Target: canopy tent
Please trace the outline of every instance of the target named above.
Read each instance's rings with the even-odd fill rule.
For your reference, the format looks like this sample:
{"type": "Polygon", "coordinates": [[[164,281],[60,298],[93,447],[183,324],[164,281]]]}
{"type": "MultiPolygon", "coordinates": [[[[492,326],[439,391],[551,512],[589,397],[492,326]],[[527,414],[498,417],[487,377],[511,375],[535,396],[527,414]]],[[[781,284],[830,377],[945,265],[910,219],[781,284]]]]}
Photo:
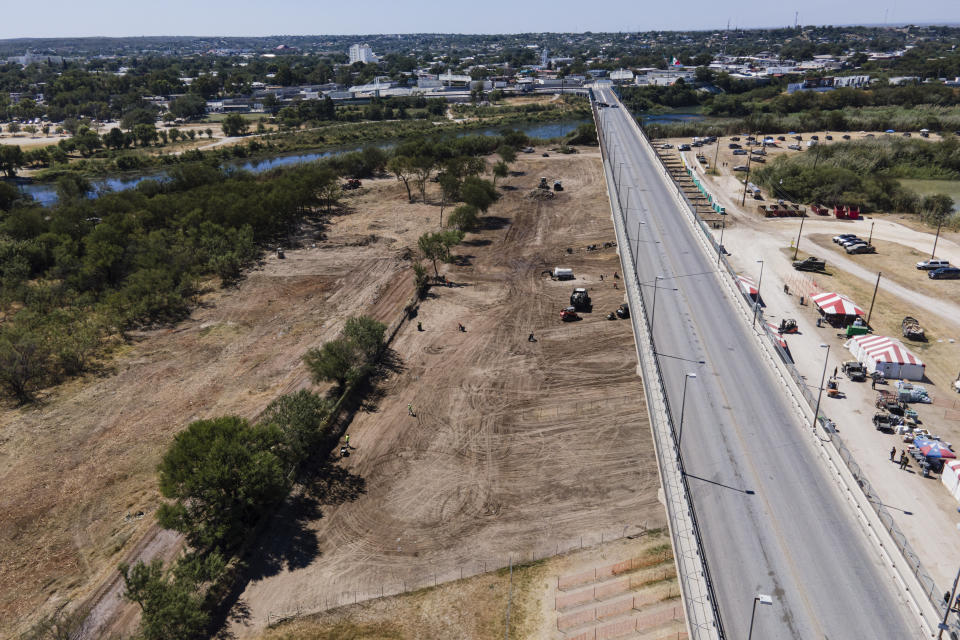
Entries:
{"type": "Polygon", "coordinates": [[[920,447],[921,452],[928,458],[956,459],[956,456],[945,443],[937,441],[938,442],[933,442],[920,447]]]}
{"type": "Polygon", "coordinates": [[[748,276],[738,274],[737,277],[738,283],[742,292],[748,297],[753,298],[758,294],[758,290],[756,282],[748,276]]]}
{"type": "Polygon", "coordinates": [[[948,489],[955,499],[960,500],[960,461],[949,461],[944,464],[942,471],[941,481],[948,489]]]}
{"type": "Polygon", "coordinates": [[[862,335],[851,338],[845,345],[852,354],[870,370],[881,372],[887,378],[899,378],[911,380],[921,380],[924,376],[925,365],[900,342],[889,337],[877,335],[862,335]]]}
{"type": "Polygon", "coordinates": [[[861,316],[865,315],[865,311],[848,298],[840,294],[829,292],[811,296],[810,298],[814,303],[825,315],[844,316],[861,316]]]}

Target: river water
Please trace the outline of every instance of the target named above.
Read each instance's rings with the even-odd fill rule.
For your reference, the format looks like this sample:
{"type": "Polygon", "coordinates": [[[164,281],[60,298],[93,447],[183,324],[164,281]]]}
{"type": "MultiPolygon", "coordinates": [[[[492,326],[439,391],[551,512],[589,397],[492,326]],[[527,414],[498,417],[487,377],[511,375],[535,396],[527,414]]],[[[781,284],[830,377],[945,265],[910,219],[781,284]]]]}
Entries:
{"type": "MultiPolygon", "coordinates": [[[[231,169],[259,173],[280,167],[292,166],[316,161],[338,155],[359,150],[363,147],[353,147],[279,155],[254,159],[240,159],[224,162],[223,167],[231,169]]],[[[575,130],[581,124],[591,121],[587,119],[544,123],[532,123],[462,132],[458,136],[474,135],[497,136],[505,129],[515,129],[523,132],[532,138],[547,139],[563,137],[575,130]]],[[[148,172],[135,172],[90,180],[93,191],[92,197],[97,197],[100,193],[121,191],[133,188],[145,180],[165,180],[167,175],[164,170],[153,170],[148,172]]],[[[49,206],[57,202],[56,187],[52,183],[26,183],[19,186],[20,190],[44,206],[49,206]]],[[[699,118],[688,114],[662,114],[658,115],[642,116],[645,122],[658,122],[699,118]]],[[[393,143],[377,145],[384,149],[390,149],[393,143]]]]}

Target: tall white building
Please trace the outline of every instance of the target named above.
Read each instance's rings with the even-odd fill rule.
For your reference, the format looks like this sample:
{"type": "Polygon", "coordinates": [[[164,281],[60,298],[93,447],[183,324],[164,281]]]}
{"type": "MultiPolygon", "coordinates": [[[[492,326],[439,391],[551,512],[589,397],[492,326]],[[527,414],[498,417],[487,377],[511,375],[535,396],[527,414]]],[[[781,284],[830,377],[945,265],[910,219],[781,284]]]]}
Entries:
{"type": "Polygon", "coordinates": [[[374,54],[370,46],[364,43],[365,44],[354,44],[349,49],[349,60],[350,64],[357,62],[361,62],[367,64],[374,64],[378,62],[378,58],[374,54]]]}

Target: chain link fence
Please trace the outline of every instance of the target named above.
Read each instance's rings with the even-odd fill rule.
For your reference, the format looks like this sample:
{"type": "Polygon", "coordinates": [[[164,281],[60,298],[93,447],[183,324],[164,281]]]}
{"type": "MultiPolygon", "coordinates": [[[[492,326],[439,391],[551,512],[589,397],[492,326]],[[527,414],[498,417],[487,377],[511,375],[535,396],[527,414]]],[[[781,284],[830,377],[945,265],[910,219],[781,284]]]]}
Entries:
{"type": "Polygon", "coordinates": [[[434,568],[401,576],[393,575],[359,581],[334,582],[325,594],[309,596],[296,600],[283,610],[272,610],[267,613],[267,625],[273,625],[299,617],[366,601],[435,587],[442,584],[499,570],[518,567],[568,553],[579,551],[618,540],[641,538],[662,531],[658,528],[648,528],[647,523],[637,525],[625,525],[617,529],[588,534],[562,542],[536,545],[501,556],[459,564],[454,564],[441,569],[434,568]]]}

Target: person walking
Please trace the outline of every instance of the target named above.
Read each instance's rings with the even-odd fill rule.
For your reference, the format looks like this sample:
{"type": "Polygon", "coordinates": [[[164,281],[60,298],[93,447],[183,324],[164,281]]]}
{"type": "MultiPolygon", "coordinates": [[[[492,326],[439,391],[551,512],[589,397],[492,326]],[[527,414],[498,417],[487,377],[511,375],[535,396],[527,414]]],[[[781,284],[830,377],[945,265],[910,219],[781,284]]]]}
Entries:
{"type": "Polygon", "coordinates": [[[890,460],[893,461],[896,453],[896,448],[894,447],[892,447],[890,451],[890,460]]]}
{"type": "Polygon", "coordinates": [[[421,332],[423,331],[422,324],[423,323],[419,322],[417,324],[417,329],[420,333],[421,332]]]}
{"type": "Polygon", "coordinates": [[[409,416],[413,416],[415,415],[411,404],[408,403],[407,410],[408,410],[408,414],[409,416]]]}
{"type": "Polygon", "coordinates": [[[350,437],[350,435],[349,434],[345,434],[345,443],[347,447],[349,447],[350,437]]]}
{"type": "Polygon", "coordinates": [[[536,340],[533,332],[531,332],[528,337],[528,342],[536,342],[536,340]]]}

